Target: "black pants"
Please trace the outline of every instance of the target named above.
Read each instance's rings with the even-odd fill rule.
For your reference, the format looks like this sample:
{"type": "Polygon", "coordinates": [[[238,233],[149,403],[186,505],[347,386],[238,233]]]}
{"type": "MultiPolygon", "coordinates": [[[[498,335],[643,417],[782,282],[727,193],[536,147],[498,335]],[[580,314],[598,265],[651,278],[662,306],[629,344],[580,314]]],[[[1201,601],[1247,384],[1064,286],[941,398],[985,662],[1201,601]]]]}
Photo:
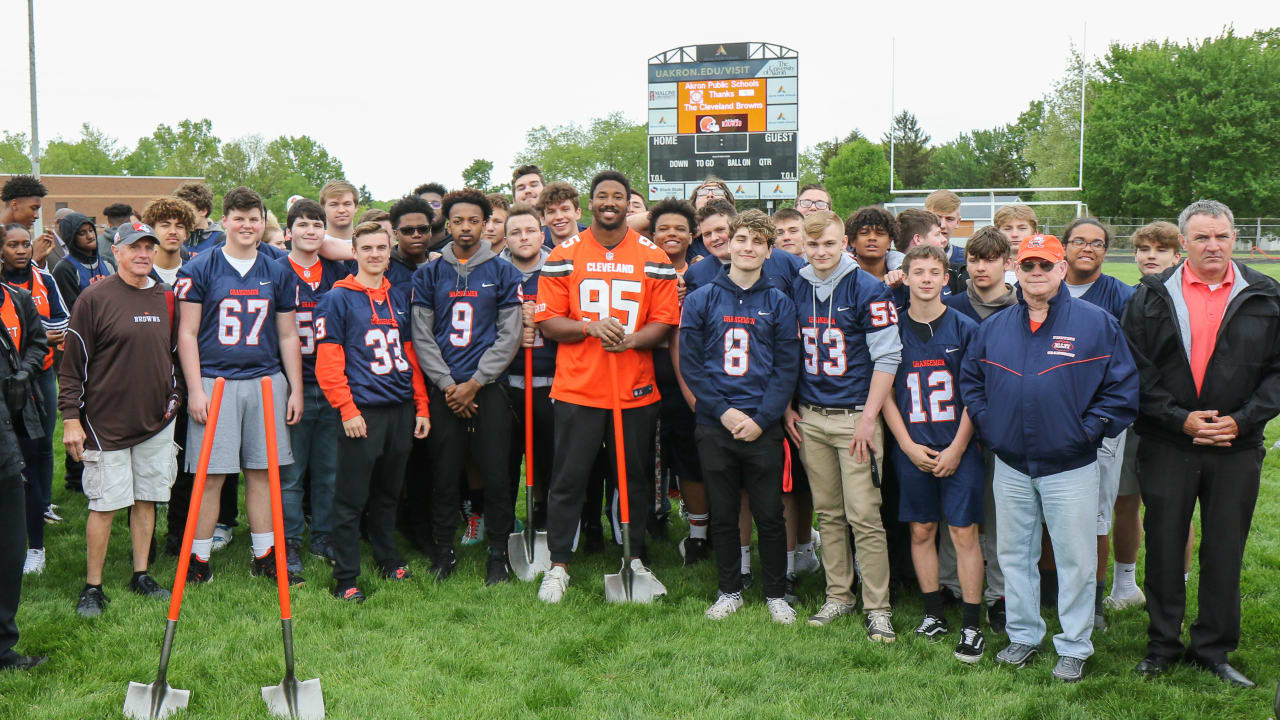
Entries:
{"type": "Polygon", "coordinates": [[[1182,653],[1181,626],[1185,615],[1184,548],[1197,499],[1201,507],[1199,616],[1191,626],[1187,655],[1215,664],[1227,662],[1227,655],[1236,649],[1240,638],[1241,614],[1240,580],[1243,555],[1259,490],[1261,465],[1266,450],[1260,445],[1228,454],[1170,444],[1154,437],[1143,437],[1138,449],[1137,466],[1140,491],[1146,508],[1144,523],[1146,555],[1145,584],[1150,621],[1148,654],[1173,659],[1182,653]]]}
{"type": "MultiPolygon", "coordinates": [[[[540,494],[545,498],[554,457],[554,415],[548,387],[532,388],[533,442],[533,463],[535,498],[540,494]]],[[[521,462],[525,452],[525,389],[508,386],[507,390],[513,415],[508,453],[508,477],[514,478],[511,499],[513,506],[518,495],[518,488],[526,483],[521,468],[521,462]]],[[[533,518],[526,518],[526,522],[531,522],[533,518]]]]}
{"type": "MultiPolygon", "coordinates": [[[[400,505],[398,523],[401,531],[414,547],[425,554],[430,552],[434,545],[431,517],[431,469],[428,439],[418,439],[413,439],[404,477],[403,501],[400,505]]],[[[432,417],[433,425],[436,419],[432,417]]]]}
{"type": "Polygon", "coordinates": [[[25,558],[27,541],[26,530],[24,481],[21,474],[0,478],[0,666],[17,661],[17,654],[13,649],[19,638],[16,617],[21,593],[22,571],[25,558]]]}
{"type": "Polygon", "coordinates": [[[775,423],[753,442],[736,441],[724,426],[699,424],[695,432],[699,456],[710,507],[712,544],[716,557],[719,590],[724,593],[740,592],[742,588],[739,540],[739,511],[742,491],[746,490],[750,509],[756,525],[762,566],[762,587],[765,598],[782,598],[785,590],[787,540],[781,489],[783,462],[782,427],[775,423]]]}
{"type": "Polygon", "coordinates": [[[478,409],[471,419],[460,418],[449,409],[442,391],[432,385],[430,389],[432,429],[428,439],[432,468],[431,498],[433,534],[436,546],[452,546],[459,525],[460,481],[468,455],[480,473],[485,493],[485,522],[491,556],[505,556],[508,539],[514,524],[512,485],[508,472],[508,448],[511,429],[511,411],[504,388],[500,384],[491,383],[481,388],[474,398],[478,409]]]}
{"type": "MultiPolygon", "coordinates": [[[[612,414],[610,409],[595,408],[556,401],[555,406],[555,455],[548,497],[548,541],[553,563],[567,563],[571,560],[573,540],[582,511],[585,492],[593,461],[604,444],[610,457],[615,457],[612,414]]],[[[651,460],[646,462],[645,454],[651,443],[659,411],[658,404],[623,410],[622,432],[625,450],[631,528],[636,530],[631,537],[631,555],[641,557],[644,547],[644,533],[653,504],[652,476],[646,474],[646,468],[652,469],[651,460]]]]}
{"type": "Polygon", "coordinates": [[[350,438],[343,434],[339,438],[337,474],[333,510],[332,545],[335,557],[334,577],[339,589],[351,586],[360,573],[360,516],[367,510],[367,530],[375,561],[381,569],[390,570],[405,564],[397,548],[394,535],[397,509],[413,437],[415,414],[413,404],[408,402],[401,405],[360,408],[368,430],[365,438],[350,438]]]}

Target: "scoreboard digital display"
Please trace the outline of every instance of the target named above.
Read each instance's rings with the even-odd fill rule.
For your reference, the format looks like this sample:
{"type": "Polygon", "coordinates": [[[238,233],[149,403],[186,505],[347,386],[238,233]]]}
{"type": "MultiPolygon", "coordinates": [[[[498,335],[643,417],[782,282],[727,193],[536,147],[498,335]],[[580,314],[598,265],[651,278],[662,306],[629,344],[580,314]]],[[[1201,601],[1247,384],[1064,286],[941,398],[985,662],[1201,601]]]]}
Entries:
{"type": "Polygon", "coordinates": [[[723,179],[737,197],[745,199],[794,199],[798,172],[797,113],[797,53],[779,46],[760,43],[728,43],[677,48],[650,59],[648,95],[648,159],[650,200],[688,196],[709,174],[723,179]]]}

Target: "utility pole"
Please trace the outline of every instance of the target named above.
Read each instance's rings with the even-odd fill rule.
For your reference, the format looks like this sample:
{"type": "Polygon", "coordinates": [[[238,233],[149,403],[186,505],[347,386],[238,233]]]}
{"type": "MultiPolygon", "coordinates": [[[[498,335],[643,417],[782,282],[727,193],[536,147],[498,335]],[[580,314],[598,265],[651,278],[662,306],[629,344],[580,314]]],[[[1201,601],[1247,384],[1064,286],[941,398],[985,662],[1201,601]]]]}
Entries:
{"type": "MultiPolygon", "coordinates": [[[[28,0],[29,61],[30,87],[31,137],[30,153],[32,175],[39,180],[40,174],[40,150],[38,131],[35,50],[34,15],[34,0],[28,0]]],[[[43,232],[43,213],[37,219],[32,229],[33,235],[37,237],[43,232]]]]}

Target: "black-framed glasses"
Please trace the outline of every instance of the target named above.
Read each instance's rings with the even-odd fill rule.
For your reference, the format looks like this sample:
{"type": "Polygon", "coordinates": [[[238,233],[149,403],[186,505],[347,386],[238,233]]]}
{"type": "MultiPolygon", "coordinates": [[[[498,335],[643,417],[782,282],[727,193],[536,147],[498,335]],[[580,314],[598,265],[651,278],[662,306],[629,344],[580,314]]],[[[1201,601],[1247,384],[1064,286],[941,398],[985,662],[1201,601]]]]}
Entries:
{"type": "Polygon", "coordinates": [[[1103,249],[1107,246],[1105,240],[1086,240],[1083,238],[1073,238],[1068,241],[1068,245],[1074,248],[1081,248],[1088,247],[1094,249],[1103,249]]]}
{"type": "Polygon", "coordinates": [[[802,199],[797,202],[797,206],[803,208],[815,208],[821,210],[829,210],[831,206],[829,202],[820,200],[802,199]]]}
{"type": "Polygon", "coordinates": [[[1023,273],[1033,273],[1037,266],[1044,272],[1051,272],[1055,267],[1057,263],[1043,259],[1038,261],[1032,260],[1022,261],[1019,266],[1023,273]]]}
{"type": "Polygon", "coordinates": [[[397,231],[406,236],[422,235],[425,236],[431,234],[431,227],[428,223],[427,225],[409,226],[403,226],[397,231]]]}

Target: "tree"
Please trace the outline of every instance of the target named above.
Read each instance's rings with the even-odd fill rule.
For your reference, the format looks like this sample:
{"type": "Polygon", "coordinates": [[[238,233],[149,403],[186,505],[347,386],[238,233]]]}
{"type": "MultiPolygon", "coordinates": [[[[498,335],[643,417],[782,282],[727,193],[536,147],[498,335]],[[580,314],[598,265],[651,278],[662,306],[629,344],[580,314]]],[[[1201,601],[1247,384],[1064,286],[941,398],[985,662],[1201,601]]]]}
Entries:
{"type": "Polygon", "coordinates": [[[517,164],[533,163],[539,165],[548,181],[563,180],[582,190],[586,190],[593,176],[603,169],[615,169],[627,176],[636,190],[647,195],[647,129],[645,124],[631,122],[619,111],[605,117],[593,119],[586,128],[574,123],[553,128],[539,126],[529,130],[526,136],[526,147],[514,158],[517,164]]]}
{"type": "Polygon", "coordinates": [[[838,153],[830,161],[824,183],[832,198],[834,208],[838,213],[847,214],[863,206],[883,202],[889,198],[890,166],[880,147],[862,137],[842,145],[838,153]]]}
{"type": "Polygon", "coordinates": [[[958,138],[935,149],[931,157],[929,173],[923,185],[930,188],[971,188],[984,186],[984,170],[978,158],[972,137],[967,133],[963,133],[958,138]]]}
{"type": "Polygon", "coordinates": [[[0,172],[12,174],[25,174],[30,172],[31,166],[29,155],[30,141],[25,133],[12,133],[5,131],[0,139],[0,172]]]}
{"type": "Polygon", "coordinates": [[[193,177],[206,176],[219,158],[221,142],[212,132],[211,122],[208,118],[195,121],[185,119],[179,122],[176,129],[161,123],[149,137],[140,138],[134,150],[124,158],[124,169],[131,175],[167,175],[193,177]]]}
{"type": "Polygon", "coordinates": [[[799,184],[822,183],[827,173],[830,161],[836,156],[843,145],[865,137],[859,129],[854,129],[842,139],[836,138],[819,142],[801,152],[799,158],[799,184]]]}
{"type": "Polygon", "coordinates": [[[81,135],[79,140],[73,143],[61,139],[57,139],[49,143],[42,152],[41,172],[51,174],[112,175],[120,174],[123,170],[124,153],[120,148],[118,142],[94,128],[88,122],[81,125],[81,135]]]}
{"type": "Polygon", "coordinates": [[[264,165],[262,171],[265,176],[274,178],[296,173],[306,180],[308,184],[318,189],[331,180],[344,178],[343,164],[334,157],[318,142],[306,135],[294,137],[280,136],[268,143],[265,149],[265,156],[262,161],[264,165]]]}
{"type": "Polygon", "coordinates": [[[1135,46],[1113,45],[1100,63],[1102,80],[1087,118],[1085,173],[1085,198],[1094,212],[1142,216],[1171,215],[1193,200],[1212,197],[1231,206],[1238,216],[1271,214],[1280,206],[1280,50],[1280,28],[1239,37],[1230,28],[1217,37],[1186,45],[1150,42],[1135,46]]]}
{"type": "Polygon", "coordinates": [[[922,188],[928,173],[932,150],[928,147],[931,137],[919,127],[917,118],[906,109],[894,117],[890,130],[882,138],[883,151],[887,161],[890,153],[890,141],[893,141],[893,169],[905,188],[922,188]]]}
{"type": "Polygon", "coordinates": [[[477,158],[462,172],[463,187],[478,189],[484,192],[491,192],[491,174],[494,166],[492,161],[477,158]]]}

